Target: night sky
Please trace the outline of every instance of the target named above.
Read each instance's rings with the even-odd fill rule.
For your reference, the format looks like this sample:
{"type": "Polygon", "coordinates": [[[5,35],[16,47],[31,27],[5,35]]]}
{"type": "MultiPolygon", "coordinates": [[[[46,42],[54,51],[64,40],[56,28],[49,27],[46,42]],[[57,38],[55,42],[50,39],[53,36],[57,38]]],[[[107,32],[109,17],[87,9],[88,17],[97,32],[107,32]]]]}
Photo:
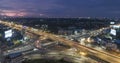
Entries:
{"type": "Polygon", "coordinates": [[[120,15],[120,0],[0,0],[0,15],[9,16],[32,16],[36,17],[34,16],[49,17],[119,17],[120,15]]]}

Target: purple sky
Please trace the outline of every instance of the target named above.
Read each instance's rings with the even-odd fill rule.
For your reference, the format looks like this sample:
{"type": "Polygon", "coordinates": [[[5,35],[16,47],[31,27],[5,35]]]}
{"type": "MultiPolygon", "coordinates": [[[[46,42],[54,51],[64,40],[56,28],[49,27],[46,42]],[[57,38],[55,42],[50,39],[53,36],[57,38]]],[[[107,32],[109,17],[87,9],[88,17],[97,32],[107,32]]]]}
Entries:
{"type": "Polygon", "coordinates": [[[120,0],[0,0],[0,15],[13,16],[35,16],[52,17],[119,17],[120,15],[120,0]]]}

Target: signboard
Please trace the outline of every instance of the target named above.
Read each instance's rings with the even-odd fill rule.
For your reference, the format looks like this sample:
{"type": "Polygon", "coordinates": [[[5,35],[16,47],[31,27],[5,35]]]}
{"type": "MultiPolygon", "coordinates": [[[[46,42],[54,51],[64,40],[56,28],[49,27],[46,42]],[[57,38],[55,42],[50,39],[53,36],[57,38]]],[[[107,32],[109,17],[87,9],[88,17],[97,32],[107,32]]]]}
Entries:
{"type": "Polygon", "coordinates": [[[110,22],[111,25],[115,24],[115,22],[110,22]]]}
{"type": "Polygon", "coordinates": [[[120,26],[116,25],[113,25],[113,28],[120,28],[120,26]]]}
{"type": "Polygon", "coordinates": [[[12,35],[12,30],[9,30],[5,31],[5,38],[11,37],[12,35]]]}
{"type": "Polygon", "coordinates": [[[111,29],[110,34],[111,34],[115,36],[116,36],[116,30],[115,29],[111,29]]]}

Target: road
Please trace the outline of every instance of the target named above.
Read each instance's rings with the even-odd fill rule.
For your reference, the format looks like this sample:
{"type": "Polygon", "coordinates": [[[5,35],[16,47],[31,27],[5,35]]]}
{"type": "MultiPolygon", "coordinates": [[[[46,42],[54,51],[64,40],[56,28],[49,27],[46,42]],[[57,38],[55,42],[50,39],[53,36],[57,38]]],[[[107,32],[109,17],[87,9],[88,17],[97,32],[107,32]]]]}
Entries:
{"type": "Polygon", "coordinates": [[[25,45],[27,46],[23,46],[15,48],[11,50],[4,51],[4,55],[7,55],[13,53],[19,52],[23,52],[31,50],[35,49],[34,48],[34,46],[30,45],[25,45]]]}
{"type": "Polygon", "coordinates": [[[55,60],[61,60],[62,59],[69,62],[78,63],[85,63],[86,60],[88,62],[89,60],[89,63],[96,63],[98,62],[94,60],[86,57],[80,56],[82,57],[75,56],[71,56],[74,54],[70,53],[72,54],[69,53],[70,55],[67,54],[68,52],[65,51],[64,53],[60,52],[58,54],[58,50],[57,52],[55,51],[51,51],[53,52],[50,52],[44,55],[38,54],[33,54],[25,56],[25,58],[32,59],[47,59],[52,60],[50,59],[55,60]],[[65,52],[66,54],[64,54],[65,52]]]}
{"type": "MultiPolygon", "coordinates": [[[[120,61],[120,57],[118,56],[116,56],[112,54],[108,53],[104,51],[99,51],[95,49],[88,47],[85,46],[77,43],[73,41],[68,40],[64,38],[58,36],[50,33],[44,32],[41,30],[37,30],[39,29],[32,30],[35,28],[30,27],[26,27],[26,29],[25,30],[38,35],[43,36],[47,38],[49,38],[53,40],[61,42],[75,48],[80,51],[82,51],[86,52],[90,55],[92,55],[100,58],[111,63],[120,63],[119,59],[120,61]]],[[[16,24],[8,22],[2,21],[0,21],[0,24],[2,24],[10,27],[21,31],[23,28],[23,26],[21,25],[16,24]]]]}

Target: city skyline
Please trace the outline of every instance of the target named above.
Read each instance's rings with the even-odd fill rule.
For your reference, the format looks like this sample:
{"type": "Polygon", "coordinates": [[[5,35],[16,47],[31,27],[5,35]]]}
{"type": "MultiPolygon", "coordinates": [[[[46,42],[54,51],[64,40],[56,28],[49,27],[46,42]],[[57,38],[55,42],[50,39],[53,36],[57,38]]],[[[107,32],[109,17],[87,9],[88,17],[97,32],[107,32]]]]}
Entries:
{"type": "Polygon", "coordinates": [[[68,0],[70,1],[66,0],[1,0],[0,5],[0,15],[5,16],[15,17],[16,16],[30,16],[39,17],[37,16],[42,17],[119,17],[120,15],[120,7],[119,9],[120,4],[120,0],[114,0],[116,1],[110,0],[104,0],[106,1],[102,0],[68,0]]]}

